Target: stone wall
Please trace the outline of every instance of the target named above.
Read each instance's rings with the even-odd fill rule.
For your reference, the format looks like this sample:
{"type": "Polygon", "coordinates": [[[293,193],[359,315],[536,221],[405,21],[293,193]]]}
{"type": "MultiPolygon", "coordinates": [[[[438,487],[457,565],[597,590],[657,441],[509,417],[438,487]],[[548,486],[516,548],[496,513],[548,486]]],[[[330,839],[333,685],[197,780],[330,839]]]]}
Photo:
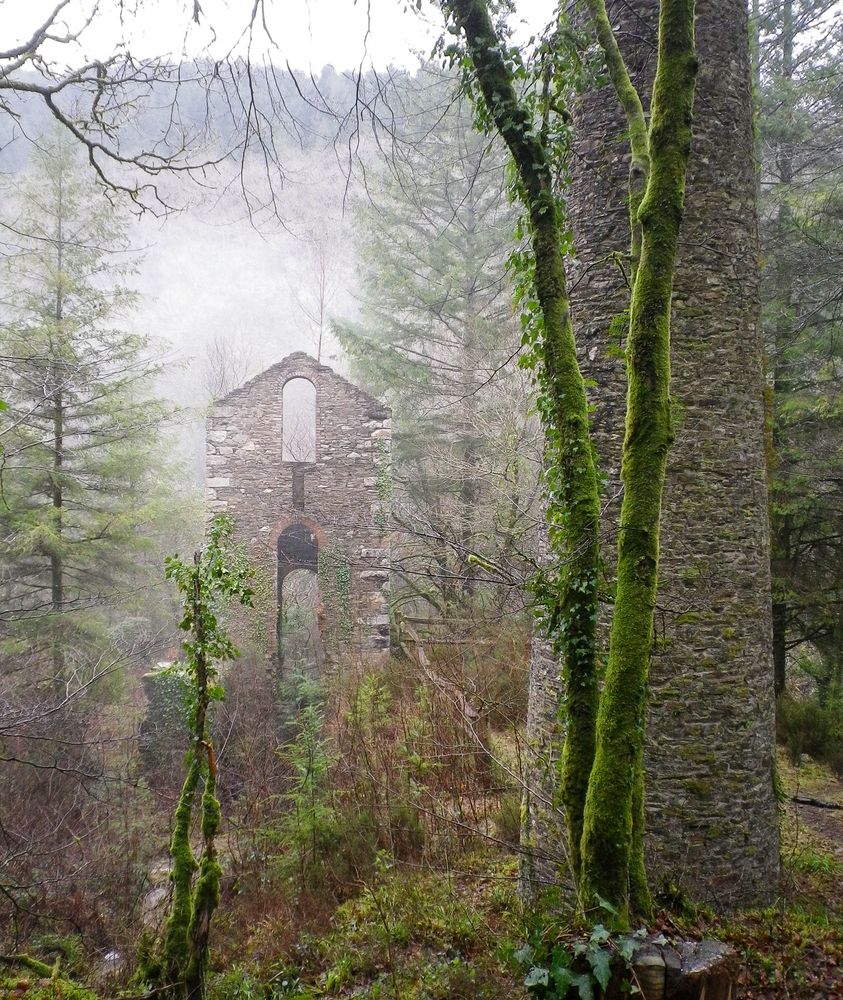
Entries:
{"type": "Polygon", "coordinates": [[[381,403],[305,353],[297,351],[215,404],[209,415],[207,433],[207,503],[210,514],[225,512],[234,517],[236,538],[244,543],[258,570],[259,635],[270,652],[276,652],[279,590],[284,573],[302,567],[318,572],[321,594],[319,617],[327,658],[349,649],[369,660],[385,657],[389,648],[388,588],[391,414],[381,403]],[[316,446],[314,462],[283,461],[283,386],[294,378],[305,378],[316,388],[316,446]],[[279,574],[279,539],[282,554],[279,574]]]}
{"type": "MultiPolygon", "coordinates": [[[[758,324],[758,255],[746,5],[740,0],[698,0],[697,39],[700,60],[693,142],[673,304],[671,359],[676,439],[669,461],[662,526],[660,591],[657,606],[646,755],[648,865],[655,888],[665,878],[722,907],[770,899],[776,892],[778,868],[777,811],[773,787],[774,737],[769,549],[764,440],[762,353],[758,324]]],[[[619,471],[625,404],[623,342],[608,333],[611,322],[629,298],[611,253],[628,249],[629,235],[625,200],[629,148],[616,98],[607,88],[586,92],[576,112],[577,136],[570,203],[577,253],[572,275],[572,307],[584,374],[596,381],[594,423],[600,466],[608,477],[603,528],[607,565],[611,573],[621,497],[619,471]]],[[[563,836],[560,811],[546,805],[551,772],[543,764],[560,701],[555,664],[540,643],[533,658],[530,735],[540,757],[531,812],[535,842],[549,860],[538,859],[532,866],[534,877],[552,880],[563,836]]],[[[657,0],[617,0],[607,5],[642,96],[649,94],[655,51],[657,0]]]]}

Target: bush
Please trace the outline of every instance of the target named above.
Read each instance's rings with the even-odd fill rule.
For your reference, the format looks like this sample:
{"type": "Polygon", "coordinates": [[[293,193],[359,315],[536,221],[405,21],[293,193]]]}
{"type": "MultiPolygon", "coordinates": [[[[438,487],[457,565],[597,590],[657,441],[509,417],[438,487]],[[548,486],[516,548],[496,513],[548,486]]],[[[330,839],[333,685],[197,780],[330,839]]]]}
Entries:
{"type": "Polygon", "coordinates": [[[514,845],[518,844],[520,839],[521,819],[521,802],[520,795],[515,792],[508,792],[502,797],[499,805],[493,816],[493,821],[496,834],[498,838],[514,845]]]}
{"type": "Polygon", "coordinates": [[[824,707],[814,699],[798,700],[785,693],[778,700],[776,718],[777,740],[787,747],[788,753],[794,764],[798,764],[802,754],[807,754],[817,761],[826,764],[839,775],[843,775],[843,721],[839,712],[834,706],[824,707]]]}

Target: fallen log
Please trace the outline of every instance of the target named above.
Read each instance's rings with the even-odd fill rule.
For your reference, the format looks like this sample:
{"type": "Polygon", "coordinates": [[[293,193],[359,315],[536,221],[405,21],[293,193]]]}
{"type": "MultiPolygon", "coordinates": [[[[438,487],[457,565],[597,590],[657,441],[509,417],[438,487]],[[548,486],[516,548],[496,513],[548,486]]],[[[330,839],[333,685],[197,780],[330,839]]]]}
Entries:
{"type": "Polygon", "coordinates": [[[831,802],[814,798],[795,795],[791,799],[796,803],[802,805],[807,805],[815,807],[836,810],[843,810],[843,804],[839,803],[831,802]]]}

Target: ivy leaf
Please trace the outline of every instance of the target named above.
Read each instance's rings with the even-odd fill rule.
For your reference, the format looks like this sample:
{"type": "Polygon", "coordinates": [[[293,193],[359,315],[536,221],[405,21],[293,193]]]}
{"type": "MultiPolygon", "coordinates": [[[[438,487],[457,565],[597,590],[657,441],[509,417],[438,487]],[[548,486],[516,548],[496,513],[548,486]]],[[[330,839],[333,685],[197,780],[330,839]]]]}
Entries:
{"type": "Polygon", "coordinates": [[[614,906],[596,892],[595,897],[599,907],[613,916],[617,916],[618,912],[614,906]]]}
{"type": "Polygon", "coordinates": [[[547,986],[549,981],[549,969],[538,966],[534,966],[530,970],[525,978],[524,983],[525,987],[529,988],[533,988],[537,986],[547,986]]]}
{"type": "Polygon", "coordinates": [[[522,947],[516,950],[513,954],[514,960],[520,964],[527,965],[532,961],[534,954],[533,948],[526,942],[522,947]]]}
{"type": "Polygon", "coordinates": [[[611,976],[611,957],[608,951],[600,947],[591,947],[587,955],[587,959],[592,970],[594,977],[605,992],[611,976]]]}
{"type": "Polygon", "coordinates": [[[625,937],[620,939],[617,943],[618,952],[626,963],[630,962],[635,951],[636,943],[634,939],[630,937],[625,937]]]}
{"type": "Polygon", "coordinates": [[[594,1000],[592,977],[587,973],[583,973],[573,977],[572,976],[571,985],[576,986],[579,992],[580,1000],[594,1000]]]}
{"type": "Polygon", "coordinates": [[[574,983],[575,977],[568,967],[560,966],[553,969],[553,978],[557,993],[562,997],[566,996],[570,986],[574,983]]]}

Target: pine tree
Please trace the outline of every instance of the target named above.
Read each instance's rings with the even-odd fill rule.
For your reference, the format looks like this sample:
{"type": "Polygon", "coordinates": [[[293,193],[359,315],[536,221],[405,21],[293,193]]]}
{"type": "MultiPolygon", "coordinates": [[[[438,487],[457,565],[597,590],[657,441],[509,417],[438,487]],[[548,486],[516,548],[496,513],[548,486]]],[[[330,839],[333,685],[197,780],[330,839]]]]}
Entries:
{"type": "Polygon", "coordinates": [[[164,462],[160,435],[167,408],[151,399],[152,382],[160,371],[147,336],[128,331],[123,325],[136,299],[127,283],[134,266],[123,218],[81,168],[70,140],[58,136],[41,143],[26,181],[15,190],[15,218],[6,224],[8,251],[3,266],[0,323],[0,395],[9,404],[2,416],[2,501],[0,507],[3,654],[39,666],[35,677],[51,676],[57,685],[99,645],[121,599],[125,605],[137,582],[137,564],[160,510],[155,498],[164,462]]]}
{"type": "Polygon", "coordinates": [[[843,58],[843,27],[828,0],[786,0],[760,5],[757,36],[758,136],[761,164],[761,231],[764,266],[763,321],[772,394],[771,503],[774,592],[774,668],[777,694],[784,690],[787,652],[810,642],[820,655],[819,692],[824,700],[839,691],[843,677],[843,488],[840,472],[843,461],[843,288],[840,281],[843,252],[843,91],[839,82],[843,58]]]}
{"type": "Polygon", "coordinates": [[[513,315],[505,265],[512,243],[517,213],[507,199],[503,151],[473,130],[471,108],[456,93],[456,78],[430,65],[398,81],[394,97],[396,141],[389,167],[367,183],[368,199],[357,207],[363,295],[363,322],[339,326],[337,333],[352,357],[356,376],[392,406],[395,420],[393,509],[403,538],[396,563],[408,602],[420,598],[436,616],[459,616],[491,594],[499,611],[524,573],[525,535],[532,522],[536,477],[536,427],[524,413],[525,379],[514,365],[520,333],[513,315]]]}

